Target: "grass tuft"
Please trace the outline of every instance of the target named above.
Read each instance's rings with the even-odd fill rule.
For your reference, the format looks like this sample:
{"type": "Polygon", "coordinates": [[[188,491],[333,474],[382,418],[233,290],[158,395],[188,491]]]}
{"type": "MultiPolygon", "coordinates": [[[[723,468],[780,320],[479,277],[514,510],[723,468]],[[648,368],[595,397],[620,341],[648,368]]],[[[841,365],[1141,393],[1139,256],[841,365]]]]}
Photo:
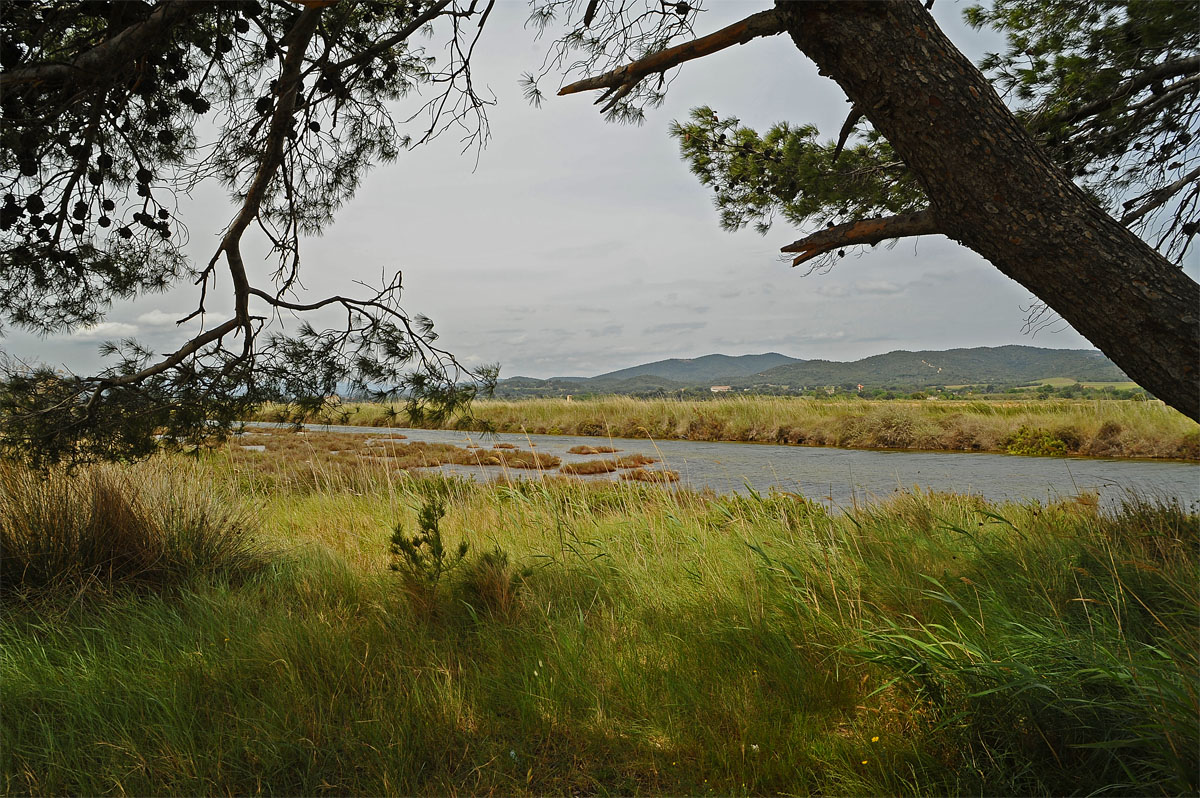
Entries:
{"type": "Polygon", "coordinates": [[[253,541],[250,518],[238,500],[211,493],[178,468],[160,460],[131,469],[97,465],[69,475],[66,471],[36,472],[17,465],[0,465],[0,589],[4,594],[71,590],[90,585],[108,588],[121,584],[160,585],[179,583],[203,574],[246,574],[264,566],[267,554],[253,541]]]}
{"type": "Polygon", "coordinates": [[[638,467],[621,473],[620,478],[625,480],[654,483],[671,483],[679,481],[679,473],[671,470],[650,470],[638,467]]]}
{"type": "Polygon", "coordinates": [[[563,464],[560,469],[562,473],[574,475],[590,475],[606,473],[610,473],[618,469],[617,463],[613,460],[602,460],[593,460],[563,464]]]}
{"type": "Polygon", "coordinates": [[[572,454],[583,455],[589,455],[618,452],[619,450],[614,447],[608,446],[599,446],[580,445],[569,448],[568,452],[572,454]]]}

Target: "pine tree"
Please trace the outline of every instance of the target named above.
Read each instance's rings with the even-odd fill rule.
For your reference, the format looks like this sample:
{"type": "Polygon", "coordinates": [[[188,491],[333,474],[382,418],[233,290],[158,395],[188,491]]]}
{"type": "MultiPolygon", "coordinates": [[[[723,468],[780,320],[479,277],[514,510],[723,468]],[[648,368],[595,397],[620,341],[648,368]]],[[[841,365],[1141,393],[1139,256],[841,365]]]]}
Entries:
{"type": "MultiPolygon", "coordinates": [[[[713,193],[724,225],[732,229],[751,223],[764,233],[778,216],[802,229],[803,236],[782,250],[795,255],[794,264],[826,265],[852,248],[906,236],[942,234],[965,244],[1036,295],[1147,389],[1194,419],[1200,419],[1200,287],[1177,267],[1198,229],[1200,182],[1197,112],[1200,108],[1200,3],[1169,0],[1133,0],[1117,3],[1082,0],[999,0],[989,9],[970,9],[969,22],[997,27],[1008,35],[1008,50],[984,60],[989,80],[956,49],[917,0],[780,3],[712,34],[647,54],[564,87],[560,94],[599,89],[604,110],[619,119],[637,118],[625,105],[658,101],[664,73],[680,64],[762,36],[785,34],[852,100],[852,110],[836,140],[822,140],[813,126],[779,124],[763,135],[705,107],[672,128],[686,161],[713,193]],[[1007,108],[995,89],[1005,92],[1014,108],[1007,108]]],[[[577,30],[563,41],[591,52],[592,38],[577,30]]]]}
{"type": "Polygon", "coordinates": [[[492,6],[442,0],[255,2],[65,0],[51,3],[4,0],[0,13],[0,194],[0,319],[39,333],[58,333],[97,323],[114,301],[165,290],[186,280],[199,286],[196,310],[183,320],[197,331],[183,347],[163,355],[134,340],[105,344],[112,365],[94,376],[63,375],[47,368],[8,363],[0,399],[0,445],[42,463],[142,456],[166,442],[189,445],[222,432],[249,407],[269,399],[285,399],[311,410],[337,389],[403,394],[414,412],[454,413],[492,374],[468,372],[436,344],[432,323],[401,308],[399,273],[364,297],[334,296],[302,303],[292,296],[301,276],[301,239],[321,232],[357,188],[366,170],[457,123],[476,141],[488,136],[483,101],[471,90],[468,53],[492,6]],[[187,221],[177,217],[176,197],[204,180],[216,180],[232,195],[237,209],[210,261],[191,264],[181,251],[187,221]],[[242,260],[242,239],[256,230],[267,236],[279,264],[272,281],[254,284],[242,260]],[[263,331],[279,312],[339,308],[345,325],[329,330],[305,323],[292,333],[263,331]],[[406,111],[426,120],[415,141],[401,134],[389,110],[420,87],[433,90],[406,111]],[[413,39],[436,20],[452,56],[441,66],[413,39]],[[232,291],[232,314],[206,312],[219,272],[232,291]]]}

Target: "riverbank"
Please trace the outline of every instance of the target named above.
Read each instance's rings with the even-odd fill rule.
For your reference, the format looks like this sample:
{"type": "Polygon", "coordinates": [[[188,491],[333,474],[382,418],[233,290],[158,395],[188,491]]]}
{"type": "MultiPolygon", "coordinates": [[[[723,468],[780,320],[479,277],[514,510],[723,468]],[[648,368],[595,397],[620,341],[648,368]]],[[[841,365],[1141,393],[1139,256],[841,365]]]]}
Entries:
{"type": "Polygon", "coordinates": [[[1052,504],[990,504],[975,497],[911,493],[842,514],[794,495],[708,496],[636,484],[587,484],[559,479],[492,485],[407,475],[365,460],[345,471],[244,469],[219,450],[194,461],[163,457],[142,465],[83,469],[70,480],[4,472],[0,503],[6,569],[0,611],[0,766],[5,793],[566,794],[989,794],[1192,793],[1196,792],[1199,519],[1174,506],[1132,500],[1110,514],[1083,497],[1052,504]],[[30,566],[65,551],[57,573],[30,566]],[[106,528],[118,522],[125,533],[117,550],[106,528]]]}
{"type": "MultiPolygon", "coordinates": [[[[851,448],[990,452],[1014,454],[1200,460],[1200,425],[1159,402],[1103,400],[919,401],[816,400],[799,398],[755,396],[702,401],[650,400],[615,397],[582,400],[540,399],[517,401],[481,400],[471,404],[471,419],[451,421],[439,428],[477,429],[490,428],[498,432],[691,440],[764,442],[851,448]]],[[[334,423],[370,426],[412,426],[401,405],[346,403],[335,407],[325,419],[334,423]]],[[[274,421],[282,417],[279,407],[265,407],[251,420],[274,421]]]]}
{"type": "Polygon", "coordinates": [[[976,495],[991,501],[1048,500],[1088,493],[1107,507],[1116,506],[1131,491],[1181,503],[1185,508],[1200,509],[1200,464],[1185,461],[1013,456],[1008,454],[886,451],[701,441],[629,439],[403,428],[312,426],[300,431],[291,425],[251,423],[222,446],[233,467],[246,473],[315,479],[351,474],[366,463],[395,471],[430,468],[479,481],[555,478],[660,481],[717,494],[786,491],[842,507],[874,501],[904,487],[976,495]]]}

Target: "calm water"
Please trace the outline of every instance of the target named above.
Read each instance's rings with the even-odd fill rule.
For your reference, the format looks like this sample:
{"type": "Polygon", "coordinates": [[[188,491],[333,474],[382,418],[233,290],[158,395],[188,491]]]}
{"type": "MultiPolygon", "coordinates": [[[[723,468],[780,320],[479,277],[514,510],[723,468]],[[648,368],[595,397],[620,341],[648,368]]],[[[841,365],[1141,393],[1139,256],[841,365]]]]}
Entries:
{"type": "MultiPolygon", "coordinates": [[[[994,500],[1054,500],[1087,491],[1097,492],[1105,503],[1117,502],[1131,490],[1144,495],[1176,499],[1190,509],[1200,509],[1200,464],[1173,462],[1028,457],[988,454],[875,451],[725,442],[665,441],[500,433],[493,436],[456,431],[401,429],[408,440],[489,447],[503,441],[561,457],[565,463],[596,459],[597,455],[569,455],[566,449],[581,445],[612,445],[623,454],[640,453],[661,459],[665,466],[680,473],[682,487],[728,492],[783,490],[842,505],[885,497],[898,490],[919,488],[978,495],[994,500]]],[[[505,473],[500,467],[445,466],[435,470],[488,480],[505,473]]],[[[389,431],[374,427],[323,426],[312,429],[385,436],[389,431]]],[[[537,472],[513,470],[510,475],[537,479],[537,472]]],[[[586,479],[614,480],[613,473],[586,479]]]]}

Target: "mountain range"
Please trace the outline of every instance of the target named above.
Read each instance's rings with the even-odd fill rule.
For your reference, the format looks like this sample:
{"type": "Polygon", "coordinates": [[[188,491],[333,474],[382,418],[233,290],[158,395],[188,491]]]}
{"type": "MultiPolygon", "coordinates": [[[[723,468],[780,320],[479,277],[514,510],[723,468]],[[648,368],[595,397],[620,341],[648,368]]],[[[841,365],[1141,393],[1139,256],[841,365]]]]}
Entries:
{"type": "Polygon", "coordinates": [[[1124,382],[1129,378],[1099,351],[1091,350],[1050,349],[1018,345],[917,351],[899,350],[850,362],[799,359],[776,353],[733,356],[714,354],[688,359],[675,358],[638,365],[590,377],[559,377],[543,380],[519,376],[499,381],[497,396],[556,395],[570,393],[610,393],[625,394],[694,389],[710,390],[714,386],[747,389],[796,391],[828,386],[896,389],[967,385],[1021,386],[1052,378],[1071,379],[1081,382],[1124,382]]]}

